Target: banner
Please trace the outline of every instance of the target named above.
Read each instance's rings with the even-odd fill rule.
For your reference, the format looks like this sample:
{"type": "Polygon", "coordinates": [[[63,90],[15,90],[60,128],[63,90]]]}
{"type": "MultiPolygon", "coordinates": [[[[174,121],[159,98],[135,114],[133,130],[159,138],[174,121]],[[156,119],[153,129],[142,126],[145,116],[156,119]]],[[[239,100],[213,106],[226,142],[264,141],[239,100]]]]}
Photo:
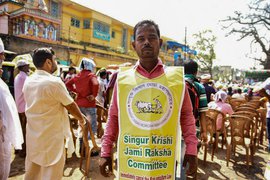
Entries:
{"type": "Polygon", "coordinates": [[[119,109],[120,122],[118,145],[118,179],[174,179],[175,175],[176,161],[181,152],[177,151],[180,149],[180,122],[180,111],[179,111],[182,101],[183,87],[183,72],[181,67],[173,67],[173,69],[181,69],[181,71],[168,70],[171,75],[158,77],[150,81],[137,74],[136,75],[132,74],[134,70],[132,69],[119,74],[118,82],[119,102],[119,107],[127,107],[119,109]]]}

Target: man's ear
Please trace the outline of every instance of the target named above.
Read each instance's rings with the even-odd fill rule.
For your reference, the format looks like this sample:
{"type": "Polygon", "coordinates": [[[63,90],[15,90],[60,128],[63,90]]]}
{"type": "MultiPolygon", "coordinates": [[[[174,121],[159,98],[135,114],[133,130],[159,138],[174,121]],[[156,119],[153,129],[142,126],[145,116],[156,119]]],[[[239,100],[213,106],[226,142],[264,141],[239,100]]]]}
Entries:
{"type": "Polygon", "coordinates": [[[53,64],[52,60],[51,60],[47,58],[44,64],[46,64],[46,66],[50,66],[48,65],[52,66],[52,62],[53,64]]]}
{"type": "Polygon", "coordinates": [[[135,42],[133,40],[132,45],[132,46],[135,51],[135,42]]]}
{"type": "Polygon", "coordinates": [[[51,60],[47,58],[45,62],[45,63],[50,64],[53,62],[51,60]]]}

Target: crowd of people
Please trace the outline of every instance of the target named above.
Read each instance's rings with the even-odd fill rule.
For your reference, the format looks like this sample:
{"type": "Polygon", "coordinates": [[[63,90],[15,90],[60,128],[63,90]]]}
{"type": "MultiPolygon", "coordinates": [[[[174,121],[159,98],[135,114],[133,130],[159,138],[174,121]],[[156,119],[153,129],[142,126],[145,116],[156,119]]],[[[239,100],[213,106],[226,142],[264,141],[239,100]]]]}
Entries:
{"type": "MultiPolygon", "coordinates": [[[[134,41],[132,45],[137,53],[139,59],[135,65],[128,64],[129,68],[121,68],[109,77],[106,68],[101,68],[96,74],[96,63],[91,59],[82,59],[79,74],[74,67],[70,67],[67,76],[60,78],[52,75],[57,69],[55,53],[51,48],[38,48],[33,51],[33,60],[36,70],[31,76],[28,75],[29,69],[29,62],[20,59],[16,64],[20,72],[14,80],[15,92],[15,102],[6,84],[0,79],[0,179],[7,179],[10,171],[11,150],[12,146],[16,149],[21,149],[20,156],[25,158],[25,180],[50,179],[61,179],[65,161],[66,150],[69,155],[75,151],[71,135],[68,112],[77,119],[81,128],[90,122],[93,133],[97,134],[97,104],[109,109],[109,113],[104,134],[102,140],[99,165],[101,174],[106,177],[111,174],[108,170],[112,170],[112,149],[117,142],[118,173],[120,179],[129,176],[160,177],[164,175],[184,179],[188,177],[196,178],[197,170],[197,155],[201,141],[207,142],[205,115],[208,109],[215,109],[229,115],[234,112],[227,100],[228,98],[243,99],[255,96],[251,88],[243,93],[240,85],[236,90],[231,87],[220,86],[216,87],[209,74],[203,74],[197,80],[198,64],[192,60],[186,60],[183,64],[184,68],[179,66],[169,67],[165,66],[159,56],[159,52],[162,42],[158,25],[148,19],[138,23],[134,28],[134,41]],[[148,152],[156,152],[160,155],[152,154],[148,152]],[[181,151],[181,155],[176,154],[181,151]]],[[[258,94],[270,98],[267,92],[269,88],[269,80],[258,94]]],[[[0,61],[4,61],[4,45],[0,40],[0,61]]],[[[217,123],[217,130],[221,127],[222,120],[220,116],[217,123]]],[[[100,152],[92,152],[92,156],[98,155],[100,152]]],[[[267,120],[270,128],[270,116],[267,120]]],[[[82,137],[80,137],[80,146],[82,146],[82,137]]]]}

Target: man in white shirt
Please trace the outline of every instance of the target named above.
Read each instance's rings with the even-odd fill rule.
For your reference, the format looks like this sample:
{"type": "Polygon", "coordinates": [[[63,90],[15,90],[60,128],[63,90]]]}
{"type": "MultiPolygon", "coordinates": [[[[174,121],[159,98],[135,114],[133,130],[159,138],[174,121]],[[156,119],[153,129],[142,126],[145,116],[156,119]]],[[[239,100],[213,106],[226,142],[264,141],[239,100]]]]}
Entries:
{"type": "Polygon", "coordinates": [[[24,59],[20,59],[17,63],[17,67],[19,70],[20,71],[18,75],[15,77],[14,82],[14,90],[15,100],[18,111],[21,124],[23,133],[24,141],[23,146],[22,144],[22,149],[19,154],[21,158],[26,156],[25,138],[26,130],[26,125],[27,119],[25,113],[25,102],[22,91],[24,84],[25,81],[28,76],[29,70],[29,65],[28,61],[24,59]]]}
{"type": "MultiPolygon", "coordinates": [[[[22,133],[21,126],[17,110],[16,105],[7,85],[6,85],[4,81],[0,78],[0,177],[1,180],[5,180],[8,178],[10,170],[11,158],[11,152],[12,145],[13,145],[15,149],[21,149],[21,146],[23,142],[23,137],[22,133]]],[[[2,63],[5,59],[4,52],[4,46],[2,41],[0,37],[0,77],[1,77],[3,71],[2,70],[2,63]]]]}
{"type": "Polygon", "coordinates": [[[56,180],[62,179],[65,157],[65,141],[68,146],[68,156],[74,152],[74,148],[70,130],[70,126],[68,116],[68,112],[76,118],[81,126],[84,126],[85,122],[84,118],[75,102],[70,96],[64,84],[60,78],[52,75],[57,69],[57,64],[55,58],[54,51],[49,48],[39,48],[34,51],[33,58],[33,62],[37,69],[34,74],[28,77],[23,88],[23,92],[26,103],[26,114],[27,118],[26,137],[26,158],[25,167],[26,171],[25,176],[25,180],[51,179],[56,180]]]}
{"type": "Polygon", "coordinates": [[[239,88],[237,89],[237,93],[233,94],[231,97],[235,99],[238,99],[245,100],[245,96],[242,94],[242,90],[239,88]]]}
{"type": "Polygon", "coordinates": [[[98,94],[96,98],[96,99],[103,108],[104,106],[105,97],[106,87],[106,80],[107,74],[106,69],[105,69],[101,71],[100,70],[98,79],[99,85],[99,89],[98,94]]]}

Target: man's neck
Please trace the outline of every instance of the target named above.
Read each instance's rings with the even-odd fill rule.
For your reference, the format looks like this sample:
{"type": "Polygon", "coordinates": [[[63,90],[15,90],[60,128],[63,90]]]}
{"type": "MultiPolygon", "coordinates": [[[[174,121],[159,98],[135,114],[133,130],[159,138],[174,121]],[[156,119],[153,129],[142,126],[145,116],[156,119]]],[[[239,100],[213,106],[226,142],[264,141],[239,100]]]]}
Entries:
{"type": "Polygon", "coordinates": [[[149,60],[140,60],[140,63],[143,68],[147,71],[150,72],[154,69],[158,62],[158,59],[154,60],[153,59],[149,60]]]}
{"type": "Polygon", "coordinates": [[[23,73],[28,74],[28,72],[24,71],[19,71],[23,73]]]}
{"type": "Polygon", "coordinates": [[[52,74],[48,69],[44,68],[38,68],[36,69],[44,71],[50,74],[52,74]]]}

